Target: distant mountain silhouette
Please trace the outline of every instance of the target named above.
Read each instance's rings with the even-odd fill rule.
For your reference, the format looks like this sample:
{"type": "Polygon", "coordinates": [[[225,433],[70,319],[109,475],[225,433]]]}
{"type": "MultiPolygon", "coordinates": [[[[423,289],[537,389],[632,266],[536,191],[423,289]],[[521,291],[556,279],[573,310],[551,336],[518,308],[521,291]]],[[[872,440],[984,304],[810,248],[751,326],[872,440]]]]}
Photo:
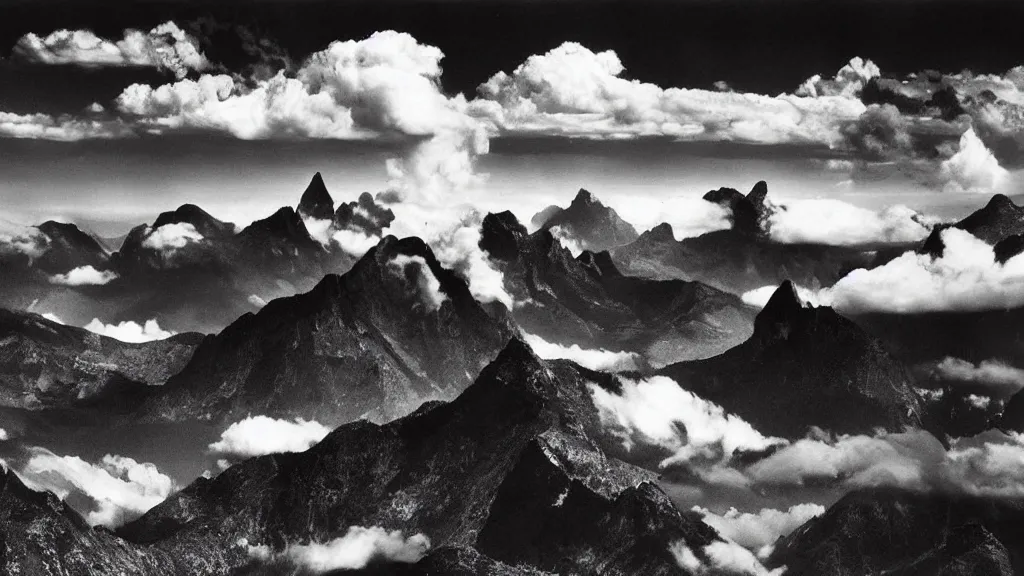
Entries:
{"type": "Polygon", "coordinates": [[[304,218],[312,218],[324,220],[329,220],[333,218],[334,214],[334,201],[327,189],[320,173],[318,171],[313,177],[301,197],[297,209],[298,214],[304,218]]]}
{"type": "Polygon", "coordinates": [[[541,222],[540,228],[546,230],[557,227],[566,235],[580,242],[583,248],[595,251],[600,251],[627,244],[636,240],[638,236],[634,227],[623,219],[612,209],[603,205],[595,196],[585,189],[580,189],[568,208],[555,210],[550,207],[533,217],[535,222],[541,222]]]}
{"type": "MultiPolygon", "coordinates": [[[[1024,234],[1024,207],[1017,206],[1010,198],[1002,194],[995,194],[984,207],[974,212],[956,223],[936,226],[918,251],[940,257],[944,250],[944,244],[941,238],[941,231],[951,227],[961,229],[984,241],[989,244],[996,245],[1010,237],[1016,235],[1024,234]]],[[[1008,246],[1003,247],[1004,254],[1009,252],[1008,246]]]]}
{"type": "Polygon", "coordinates": [[[517,300],[512,313],[523,329],[550,342],[640,353],[658,365],[685,359],[707,357],[721,352],[746,339],[750,334],[754,311],[736,297],[699,283],[676,280],[659,281],[625,276],[619,272],[608,253],[584,251],[577,259],[545,229],[529,235],[512,213],[487,214],[482,224],[480,245],[502,271],[506,290],[517,300]]]}

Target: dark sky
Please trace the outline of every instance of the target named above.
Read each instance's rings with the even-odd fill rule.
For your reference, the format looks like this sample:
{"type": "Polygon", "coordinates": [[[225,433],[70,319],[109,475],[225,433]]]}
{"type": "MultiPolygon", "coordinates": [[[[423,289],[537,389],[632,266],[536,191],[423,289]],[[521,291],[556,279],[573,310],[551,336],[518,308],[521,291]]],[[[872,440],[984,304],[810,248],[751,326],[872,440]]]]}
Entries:
{"type": "MultiPolygon", "coordinates": [[[[445,53],[443,82],[447,91],[474,94],[476,86],[498,70],[509,71],[531,54],[542,53],[567,40],[576,40],[595,50],[614,49],[625,64],[627,76],[668,86],[706,88],[723,79],[738,90],[773,94],[791,90],[811,74],[831,75],[854,55],[873,59],[888,74],[901,74],[929,68],[950,72],[968,68],[978,72],[1001,72],[1024,61],[1023,2],[991,0],[948,2],[937,0],[868,1],[700,0],[629,2],[567,0],[516,2],[485,0],[415,2],[403,0],[357,1],[162,2],[158,1],[109,2],[0,0],[4,4],[0,27],[0,50],[6,51],[27,31],[45,34],[57,28],[90,28],[102,36],[117,38],[126,27],[148,28],[170,19],[183,26],[203,21],[212,41],[204,48],[210,59],[232,68],[248,60],[233,26],[241,25],[258,37],[274,38],[291,56],[299,59],[337,39],[357,39],[386,28],[412,33],[419,41],[439,46],[445,53]]],[[[127,80],[159,82],[160,76],[154,72],[59,70],[48,67],[28,67],[7,63],[0,71],[0,105],[11,111],[41,110],[59,102],[74,109],[93,100],[105,101],[119,93],[127,80]]]]}

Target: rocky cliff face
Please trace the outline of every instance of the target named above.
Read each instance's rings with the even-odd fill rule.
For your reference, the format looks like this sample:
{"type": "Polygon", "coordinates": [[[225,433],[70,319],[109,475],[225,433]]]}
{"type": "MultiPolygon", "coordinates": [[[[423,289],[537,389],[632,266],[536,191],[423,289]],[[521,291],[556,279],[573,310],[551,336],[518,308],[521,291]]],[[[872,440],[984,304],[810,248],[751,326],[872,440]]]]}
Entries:
{"type": "MultiPolygon", "coordinates": [[[[940,234],[942,230],[951,227],[957,228],[967,232],[991,245],[997,245],[1002,241],[1012,236],[1024,234],[1024,207],[1018,206],[1009,198],[1002,194],[995,194],[984,207],[974,212],[963,219],[951,225],[936,226],[931,234],[918,251],[940,257],[944,250],[944,245],[940,234]]],[[[1012,245],[1004,245],[1003,252],[1009,252],[1012,245]]]]}
{"type": "Polygon", "coordinates": [[[87,403],[105,395],[164,383],[187,363],[202,338],[200,334],[182,334],[163,340],[137,344],[123,342],[74,327],[62,325],[30,313],[13,312],[0,309],[0,406],[34,409],[49,408],[66,408],[87,403]]]}
{"type": "Polygon", "coordinates": [[[421,240],[387,238],[363,257],[349,272],[342,276],[328,275],[309,293],[273,301],[256,314],[245,315],[218,334],[203,341],[190,363],[151,398],[144,411],[149,418],[179,420],[212,414],[221,419],[242,417],[249,413],[286,417],[299,416],[336,424],[364,416],[379,421],[406,414],[427,400],[454,398],[498,352],[515,330],[506,316],[491,317],[470,294],[464,281],[441,266],[421,240]]]}
{"type": "Polygon", "coordinates": [[[480,247],[487,252],[503,273],[506,288],[518,302],[512,313],[525,331],[556,343],[636,352],[658,365],[686,359],[709,357],[725,350],[749,337],[754,312],[736,297],[699,283],[676,280],[658,281],[626,276],[619,272],[608,253],[586,251],[576,258],[545,229],[530,235],[510,212],[486,215],[482,225],[480,247]]]}
{"type": "MultiPolygon", "coordinates": [[[[683,574],[668,548],[678,540],[697,550],[718,538],[713,529],[675,509],[646,472],[606,456],[601,449],[601,433],[597,412],[589,395],[588,382],[617,386],[611,379],[564,362],[545,363],[537,359],[523,342],[513,341],[454,403],[427,406],[406,418],[381,426],[361,421],[340,427],[307,453],[261,457],[232,467],[212,480],[200,480],[119,531],[127,539],[175,555],[186,548],[197,558],[217,559],[215,570],[225,570],[243,559],[236,556],[239,539],[279,549],[289,542],[325,541],[344,533],[349,526],[378,526],[427,535],[436,550],[463,550],[444,552],[444,564],[499,570],[502,563],[553,573],[683,574]]],[[[423,561],[429,565],[443,561],[435,555],[423,561]]],[[[205,567],[189,566],[200,574],[205,567]]]]}
{"type": "Polygon", "coordinates": [[[909,426],[922,426],[923,411],[906,368],[887,352],[880,342],[828,307],[805,308],[790,282],[780,286],[755,321],[754,334],[749,340],[722,355],[702,361],[675,364],[662,371],[683,386],[739,415],[764,434],[800,439],[812,425],[836,433],[870,433],[877,428],[899,430],[909,426]]]}
{"type": "Polygon", "coordinates": [[[851,576],[867,574],[891,574],[901,576],[936,574],[955,576],[978,575],[1009,576],[1024,571],[1024,548],[1019,537],[1018,526],[1024,519],[1024,504],[1020,501],[906,492],[894,490],[873,489],[856,491],[844,497],[821,516],[809,522],[778,544],[771,558],[772,564],[787,566],[786,574],[797,576],[851,576]]]}

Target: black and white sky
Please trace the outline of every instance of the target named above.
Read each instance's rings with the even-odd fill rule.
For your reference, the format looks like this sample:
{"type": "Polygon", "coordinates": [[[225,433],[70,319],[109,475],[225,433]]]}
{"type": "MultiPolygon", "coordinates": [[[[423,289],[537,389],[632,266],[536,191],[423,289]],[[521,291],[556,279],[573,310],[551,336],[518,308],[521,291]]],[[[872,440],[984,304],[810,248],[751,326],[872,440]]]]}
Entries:
{"type": "Polygon", "coordinates": [[[49,218],[73,219],[111,236],[184,202],[195,202],[221,218],[244,224],[296,199],[313,171],[321,171],[337,200],[387,190],[407,202],[511,208],[526,217],[551,202],[566,203],[578,187],[587,187],[643,229],[671,216],[683,224],[704,191],[722,186],[745,189],[766,179],[775,199],[824,198],[873,209],[899,204],[948,217],[980,205],[992,192],[1019,193],[1024,159],[1024,70],[1023,3],[997,0],[796,1],[780,0],[539,1],[459,0],[163,2],[3,1],[0,22],[0,195],[5,219],[29,223],[49,218]]]}

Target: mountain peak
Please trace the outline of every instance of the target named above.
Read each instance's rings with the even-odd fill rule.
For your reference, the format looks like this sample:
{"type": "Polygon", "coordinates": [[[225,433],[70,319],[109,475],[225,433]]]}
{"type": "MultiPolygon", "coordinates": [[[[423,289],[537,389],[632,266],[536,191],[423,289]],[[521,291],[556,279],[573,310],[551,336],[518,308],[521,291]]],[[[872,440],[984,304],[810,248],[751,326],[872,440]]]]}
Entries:
{"type": "Polygon", "coordinates": [[[154,229],[170,224],[190,224],[203,236],[207,238],[234,234],[234,225],[217,219],[195,204],[186,203],[171,211],[161,213],[154,221],[152,227],[154,229]]]}
{"type": "Polygon", "coordinates": [[[318,171],[313,177],[301,197],[298,206],[298,212],[303,218],[332,219],[334,216],[334,202],[327,189],[320,173],[318,171]]]}
{"type": "Polygon", "coordinates": [[[775,291],[765,306],[757,316],[755,320],[755,334],[786,337],[793,321],[797,320],[803,313],[804,307],[798,295],[795,287],[790,280],[785,280],[775,291]]]}
{"type": "Polygon", "coordinates": [[[1018,210],[1019,208],[1009,197],[1003,194],[994,194],[985,208],[989,210],[996,210],[1000,211],[1007,210],[1018,210]]]}
{"type": "Polygon", "coordinates": [[[601,205],[601,203],[592,193],[582,187],[578,192],[571,204],[571,206],[582,206],[601,205]]]}
{"type": "MultiPolygon", "coordinates": [[[[703,197],[704,201],[712,202],[730,210],[732,214],[733,229],[745,234],[756,235],[760,233],[760,215],[764,208],[763,199],[756,207],[750,197],[744,195],[735,189],[723,187],[706,193],[703,197]]],[[[757,197],[753,190],[750,196],[757,197]]]]}
{"type": "Polygon", "coordinates": [[[746,197],[756,208],[759,205],[764,205],[768,192],[767,183],[763,180],[756,183],[746,197]]]}
{"type": "Polygon", "coordinates": [[[526,228],[521,224],[513,213],[509,211],[497,213],[488,213],[483,220],[481,227],[481,238],[478,246],[493,258],[506,261],[516,259],[519,254],[519,246],[528,235],[526,228]]]}

